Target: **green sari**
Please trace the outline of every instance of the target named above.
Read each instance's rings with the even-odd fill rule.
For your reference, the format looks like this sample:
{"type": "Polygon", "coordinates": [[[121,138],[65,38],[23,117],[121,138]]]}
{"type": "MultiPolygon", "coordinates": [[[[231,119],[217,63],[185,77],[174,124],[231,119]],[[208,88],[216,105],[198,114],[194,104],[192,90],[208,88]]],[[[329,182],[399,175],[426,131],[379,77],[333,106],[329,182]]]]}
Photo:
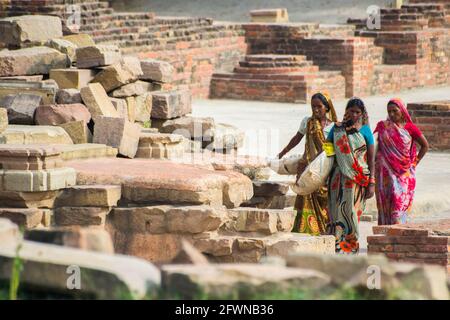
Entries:
{"type": "Polygon", "coordinates": [[[353,254],[358,253],[359,249],[359,229],[358,227],[359,219],[365,208],[365,195],[369,180],[369,172],[367,160],[367,145],[364,137],[361,133],[357,132],[350,134],[346,132],[345,128],[335,126],[334,131],[334,147],[336,155],[335,165],[330,175],[328,189],[328,199],[331,223],[330,224],[331,229],[329,233],[334,235],[336,239],[336,253],[353,254]]]}

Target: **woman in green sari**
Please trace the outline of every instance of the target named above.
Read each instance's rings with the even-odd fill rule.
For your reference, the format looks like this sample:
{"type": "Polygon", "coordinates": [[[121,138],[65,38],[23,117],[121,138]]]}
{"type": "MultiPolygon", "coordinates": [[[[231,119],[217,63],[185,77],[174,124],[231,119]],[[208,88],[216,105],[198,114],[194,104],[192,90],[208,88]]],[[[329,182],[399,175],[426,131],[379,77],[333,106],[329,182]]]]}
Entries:
{"type": "MultiPolygon", "coordinates": [[[[312,116],[308,116],[304,118],[297,133],[292,139],[286,148],[278,155],[280,159],[301,141],[304,136],[306,137],[304,154],[298,165],[297,179],[305,169],[322,151],[322,147],[330,130],[337,119],[336,113],[331,98],[325,93],[316,93],[311,97],[312,116]]],[[[327,234],[328,224],[329,223],[327,199],[327,188],[323,187],[311,194],[303,196],[297,195],[294,208],[297,213],[293,229],[293,232],[307,233],[313,235],[327,234]]]]}
{"type": "Polygon", "coordinates": [[[330,233],[336,237],[336,253],[354,254],[359,252],[359,231],[358,224],[365,207],[366,200],[373,197],[375,189],[374,168],[374,138],[368,123],[368,115],[363,101],[357,98],[352,98],[347,105],[343,123],[336,123],[329,133],[327,140],[332,143],[335,155],[335,164],[330,174],[328,188],[328,200],[330,215],[330,233]]]}

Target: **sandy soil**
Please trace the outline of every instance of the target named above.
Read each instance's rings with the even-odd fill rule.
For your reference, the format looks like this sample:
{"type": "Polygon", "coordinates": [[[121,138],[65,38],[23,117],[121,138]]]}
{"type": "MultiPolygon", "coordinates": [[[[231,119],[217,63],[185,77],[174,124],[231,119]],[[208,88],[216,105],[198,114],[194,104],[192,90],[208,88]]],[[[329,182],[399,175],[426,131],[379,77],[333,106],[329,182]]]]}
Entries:
{"type": "Polygon", "coordinates": [[[279,0],[111,0],[113,7],[120,11],[151,11],[161,16],[192,16],[209,17],[216,20],[235,21],[239,21],[243,22],[250,21],[249,12],[256,9],[275,8],[287,8],[291,22],[311,22],[316,21],[324,23],[343,23],[350,17],[356,18],[366,16],[365,12],[370,5],[378,5],[384,7],[388,5],[391,1],[387,0],[279,0]]]}

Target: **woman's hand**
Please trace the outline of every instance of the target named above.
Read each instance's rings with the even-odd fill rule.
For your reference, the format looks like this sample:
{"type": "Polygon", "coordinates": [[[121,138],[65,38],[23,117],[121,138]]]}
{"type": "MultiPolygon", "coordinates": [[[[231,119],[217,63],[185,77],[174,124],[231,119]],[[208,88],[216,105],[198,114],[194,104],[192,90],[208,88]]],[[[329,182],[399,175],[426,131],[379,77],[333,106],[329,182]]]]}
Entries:
{"type": "Polygon", "coordinates": [[[372,198],[374,196],[375,192],[375,185],[371,184],[369,184],[368,189],[367,187],[365,198],[368,199],[372,198]]]}

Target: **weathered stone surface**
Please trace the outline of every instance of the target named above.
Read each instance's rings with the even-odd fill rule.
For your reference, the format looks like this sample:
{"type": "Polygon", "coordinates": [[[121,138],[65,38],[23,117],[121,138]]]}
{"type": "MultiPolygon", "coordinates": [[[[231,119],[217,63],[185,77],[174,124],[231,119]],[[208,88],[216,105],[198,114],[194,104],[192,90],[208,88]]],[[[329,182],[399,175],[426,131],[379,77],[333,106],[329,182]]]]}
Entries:
{"type": "Polygon", "coordinates": [[[16,48],[44,43],[49,39],[62,37],[62,23],[60,18],[53,16],[31,15],[23,15],[25,16],[12,17],[0,19],[0,34],[2,34],[2,42],[8,46],[16,48]]]}
{"type": "Polygon", "coordinates": [[[219,152],[227,153],[231,150],[235,150],[243,146],[245,137],[245,133],[241,130],[231,125],[223,124],[217,124],[214,126],[213,133],[214,135],[212,141],[205,141],[204,145],[206,149],[213,150],[219,152]]]}
{"type": "Polygon", "coordinates": [[[71,42],[63,39],[59,39],[55,38],[50,40],[45,43],[45,45],[49,47],[57,50],[62,53],[67,55],[70,60],[71,63],[76,61],[76,52],[77,46],[71,42]]]}
{"type": "Polygon", "coordinates": [[[294,194],[289,194],[280,196],[260,197],[254,197],[249,201],[242,204],[241,207],[253,207],[261,209],[279,209],[292,208],[294,207],[296,195],[294,194]]]}
{"type": "Polygon", "coordinates": [[[165,83],[169,83],[172,81],[174,72],[175,72],[174,67],[170,63],[158,60],[152,59],[145,59],[141,61],[141,67],[143,71],[143,75],[139,77],[144,80],[148,80],[160,82],[165,83]]]}
{"type": "Polygon", "coordinates": [[[41,223],[43,215],[43,211],[39,209],[31,208],[33,209],[27,209],[19,208],[21,209],[13,208],[0,208],[0,218],[5,218],[10,220],[21,227],[27,229],[31,229],[37,227],[41,223]]]}
{"type": "Polygon", "coordinates": [[[0,80],[0,99],[8,95],[16,95],[24,93],[28,94],[37,95],[42,97],[42,104],[55,104],[55,96],[58,90],[58,87],[56,83],[48,81],[22,81],[0,80]]]}
{"type": "Polygon", "coordinates": [[[181,117],[192,112],[191,94],[189,90],[174,90],[172,91],[166,91],[168,92],[161,91],[152,93],[153,99],[152,118],[159,119],[171,119],[181,117]]]}
{"type": "Polygon", "coordinates": [[[265,294],[269,295],[275,292],[287,292],[293,290],[316,290],[325,287],[330,283],[330,279],[326,274],[312,270],[289,268],[271,265],[237,264],[227,264],[217,265],[211,264],[198,266],[192,265],[167,265],[162,267],[162,287],[169,295],[178,296],[187,299],[198,299],[201,294],[205,294],[211,299],[222,299],[227,298],[248,299],[255,296],[260,296],[265,294]]]}
{"type": "Polygon", "coordinates": [[[330,276],[332,284],[337,287],[345,286],[359,288],[367,288],[364,290],[370,290],[367,286],[369,276],[374,274],[375,267],[380,273],[380,281],[381,287],[378,293],[379,297],[383,299],[449,299],[449,295],[446,283],[447,274],[445,268],[437,266],[396,263],[389,262],[386,257],[380,255],[358,256],[328,255],[301,253],[298,253],[287,256],[287,266],[297,268],[306,268],[316,270],[320,272],[325,272],[330,276]],[[343,264],[347,267],[342,268],[343,264]]]}
{"type": "Polygon", "coordinates": [[[77,68],[83,69],[86,68],[90,68],[102,66],[106,66],[114,64],[120,62],[122,56],[118,47],[114,45],[97,45],[95,46],[82,46],[77,49],[76,52],[77,68]]]}
{"type": "Polygon", "coordinates": [[[127,103],[128,117],[129,121],[134,122],[135,122],[136,118],[136,114],[137,104],[136,97],[126,97],[125,99],[127,103]]]}
{"type": "Polygon", "coordinates": [[[72,140],[74,144],[84,144],[92,142],[93,138],[91,133],[87,126],[86,122],[83,120],[79,120],[81,121],[73,121],[64,123],[59,125],[61,127],[66,131],[72,140]]]}
{"type": "Polygon", "coordinates": [[[41,145],[34,145],[30,146],[9,144],[0,145],[0,167],[5,170],[36,170],[57,168],[62,166],[62,160],[60,156],[60,152],[55,148],[51,146],[41,145]]]}
{"type": "Polygon", "coordinates": [[[80,89],[88,85],[95,75],[97,71],[89,69],[77,69],[69,68],[67,69],[52,69],[50,72],[50,79],[55,80],[58,85],[60,89],[80,89]]]}
{"type": "Polygon", "coordinates": [[[110,99],[107,95],[104,89],[101,84],[97,83],[93,83],[79,90],[83,101],[93,117],[98,116],[119,117],[119,113],[117,111],[114,107],[110,99]]]}
{"type": "Polygon", "coordinates": [[[193,234],[217,230],[226,218],[226,211],[222,208],[213,208],[209,206],[178,206],[162,205],[160,206],[120,208],[115,208],[109,218],[110,222],[116,231],[127,233],[131,238],[134,233],[163,234],[167,233],[182,234],[193,234]]]}
{"type": "Polygon", "coordinates": [[[66,104],[64,105],[47,105],[41,106],[36,109],[35,116],[35,120],[36,124],[41,125],[51,125],[53,126],[75,121],[82,121],[87,124],[91,120],[91,115],[89,111],[84,104],[66,104]]]}
{"type": "Polygon", "coordinates": [[[55,99],[56,103],[59,104],[73,104],[82,103],[82,100],[81,95],[79,90],[75,89],[59,89],[57,93],[55,99]]]}
{"type": "Polygon", "coordinates": [[[135,120],[136,122],[145,123],[150,123],[150,119],[152,110],[152,97],[151,93],[145,93],[145,94],[138,96],[134,97],[135,101],[135,120]]]}
{"type": "Polygon", "coordinates": [[[181,240],[181,246],[180,250],[176,256],[171,262],[173,264],[184,264],[201,265],[205,265],[209,264],[209,263],[206,257],[193,246],[192,244],[185,240],[181,240]]]}
{"type": "Polygon", "coordinates": [[[135,157],[138,147],[141,130],[139,126],[124,119],[120,118],[104,117],[100,116],[94,118],[95,125],[93,142],[108,145],[118,149],[119,154],[131,158],[135,157]]]}
{"type": "Polygon", "coordinates": [[[59,207],[54,210],[54,214],[55,224],[58,226],[105,226],[106,215],[110,212],[110,208],[106,207],[59,207]]]}
{"type": "Polygon", "coordinates": [[[229,211],[234,218],[232,222],[228,226],[229,231],[250,232],[257,232],[265,234],[272,234],[278,232],[289,232],[292,230],[296,214],[293,210],[273,210],[267,209],[245,208],[237,208],[229,211]]]}
{"type": "Polygon", "coordinates": [[[115,98],[123,98],[133,96],[137,96],[142,95],[148,92],[152,91],[153,87],[152,83],[147,82],[138,80],[138,81],[127,84],[120,87],[113,91],[112,91],[110,95],[115,98]]]}
{"type": "Polygon", "coordinates": [[[125,99],[117,98],[111,98],[110,100],[117,111],[119,115],[119,117],[125,119],[125,120],[129,120],[128,111],[128,107],[127,102],[125,99]]]}
{"type": "Polygon", "coordinates": [[[334,237],[330,236],[312,236],[303,234],[289,233],[276,233],[266,245],[266,252],[269,256],[273,255],[278,256],[285,257],[295,252],[308,252],[324,254],[335,254],[334,237]]]}
{"type": "Polygon", "coordinates": [[[8,123],[8,118],[7,109],[3,108],[0,107],[0,134],[4,132],[5,131],[7,127],[9,122],[8,123]]]}
{"type": "Polygon", "coordinates": [[[4,77],[0,77],[0,81],[6,81],[10,80],[22,82],[42,82],[44,77],[43,75],[32,75],[30,76],[14,76],[4,77]]]}
{"type": "Polygon", "coordinates": [[[53,208],[58,191],[31,192],[24,192],[4,191],[0,191],[0,202],[4,207],[13,208],[53,208]]]}
{"type": "MultiPolygon", "coordinates": [[[[101,253],[37,243],[30,241],[23,241],[21,246],[20,255],[24,268],[21,274],[21,285],[29,287],[37,288],[42,292],[63,294],[70,296],[80,294],[80,290],[71,290],[67,288],[67,271],[69,266],[79,266],[84,279],[89,279],[89,281],[82,281],[82,288],[81,293],[89,297],[99,299],[123,299],[124,295],[137,299],[141,299],[149,295],[155,295],[159,287],[160,281],[160,273],[152,264],[136,258],[101,253]]],[[[0,239],[3,243],[0,247],[0,280],[9,281],[12,265],[16,256],[16,249],[20,240],[18,229],[6,220],[0,220],[0,239]]]]}
{"type": "Polygon", "coordinates": [[[34,117],[35,111],[42,103],[42,97],[36,95],[26,94],[8,95],[4,97],[0,100],[0,106],[7,109],[9,123],[14,124],[34,124],[34,117]]]}
{"type": "Polygon", "coordinates": [[[39,74],[49,74],[50,70],[69,67],[70,62],[69,58],[64,54],[54,49],[46,47],[33,47],[23,49],[8,51],[10,50],[4,50],[0,51],[0,76],[32,75],[39,74]]]}
{"type": "Polygon", "coordinates": [[[116,206],[121,196],[121,187],[116,185],[82,185],[80,186],[75,186],[64,189],[57,197],[55,205],[61,207],[111,207],[116,206]]]}
{"type": "Polygon", "coordinates": [[[141,134],[139,141],[138,150],[136,154],[136,158],[148,158],[163,159],[161,158],[169,159],[180,158],[183,156],[185,147],[184,144],[184,137],[178,135],[155,133],[148,133],[146,134],[141,134]]]}
{"type": "Polygon", "coordinates": [[[53,126],[36,126],[14,125],[9,125],[2,135],[0,135],[0,139],[2,136],[5,144],[11,144],[73,144],[73,141],[64,129],[59,127],[53,126]]]}
{"type": "Polygon", "coordinates": [[[159,129],[160,133],[167,133],[178,134],[192,140],[207,141],[205,142],[211,141],[214,134],[214,119],[209,117],[205,118],[195,117],[183,117],[181,118],[165,121],[159,129]]]}
{"type": "Polygon", "coordinates": [[[278,8],[274,9],[262,9],[254,10],[250,11],[251,21],[251,22],[264,23],[285,23],[289,22],[289,20],[288,13],[286,8],[278,8]]]}
{"type": "Polygon", "coordinates": [[[101,144],[88,143],[88,144],[61,145],[58,146],[58,148],[61,152],[62,159],[66,161],[96,158],[115,158],[118,152],[117,149],[112,147],[101,144]]]}
{"type": "Polygon", "coordinates": [[[248,178],[236,172],[206,170],[194,166],[179,164],[167,161],[152,159],[136,159],[130,160],[116,158],[118,159],[109,159],[77,161],[66,163],[66,165],[76,169],[78,184],[123,184],[122,195],[123,200],[132,203],[153,203],[157,202],[175,204],[196,204],[225,205],[229,206],[238,205],[252,197],[253,189],[251,182],[248,178]]]}
{"type": "Polygon", "coordinates": [[[21,170],[0,170],[0,181],[2,181],[2,186],[0,186],[0,190],[8,191],[31,192],[36,192],[56,190],[62,189],[76,184],[76,173],[74,169],[70,168],[53,168],[55,169],[39,170],[31,170],[27,171],[21,170]]]}
{"type": "Polygon", "coordinates": [[[289,186],[287,183],[283,183],[270,181],[253,181],[254,195],[257,196],[267,197],[274,196],[281,196],[286,194],[289,190],[289,186]]]}
{"type": "Polygon", "coordinates": [[[136,58],[128,57],[124,57],[122,62],[106,67],[96,75],[92,81],[94,83],[100,83],[108,93],[109,92],[132,82],[136,81],[140,74],[142,74],[142,70],[140,69],[139,60],[136,58]]]}
{"type": "Polygon", "coordinates": [[[56,227],[49,230],[30,230],[24,233],[24,237],[26,240],[75,248],[91,251],[102,252],[112,254],[114,253],[113,243],[111,237],[107,231],[98,227],[82,227],[76,226],[74,227],[56,227]]]}
{"type": "Polygon", "coordinates": [[[81,34],[76,34],[64,36],[62,39],[70,42],[77,46],[78,48],[85,47],[95,46],[95,43],[91,36],[87,34],[85,34],[79,33],[81,34]]]}

